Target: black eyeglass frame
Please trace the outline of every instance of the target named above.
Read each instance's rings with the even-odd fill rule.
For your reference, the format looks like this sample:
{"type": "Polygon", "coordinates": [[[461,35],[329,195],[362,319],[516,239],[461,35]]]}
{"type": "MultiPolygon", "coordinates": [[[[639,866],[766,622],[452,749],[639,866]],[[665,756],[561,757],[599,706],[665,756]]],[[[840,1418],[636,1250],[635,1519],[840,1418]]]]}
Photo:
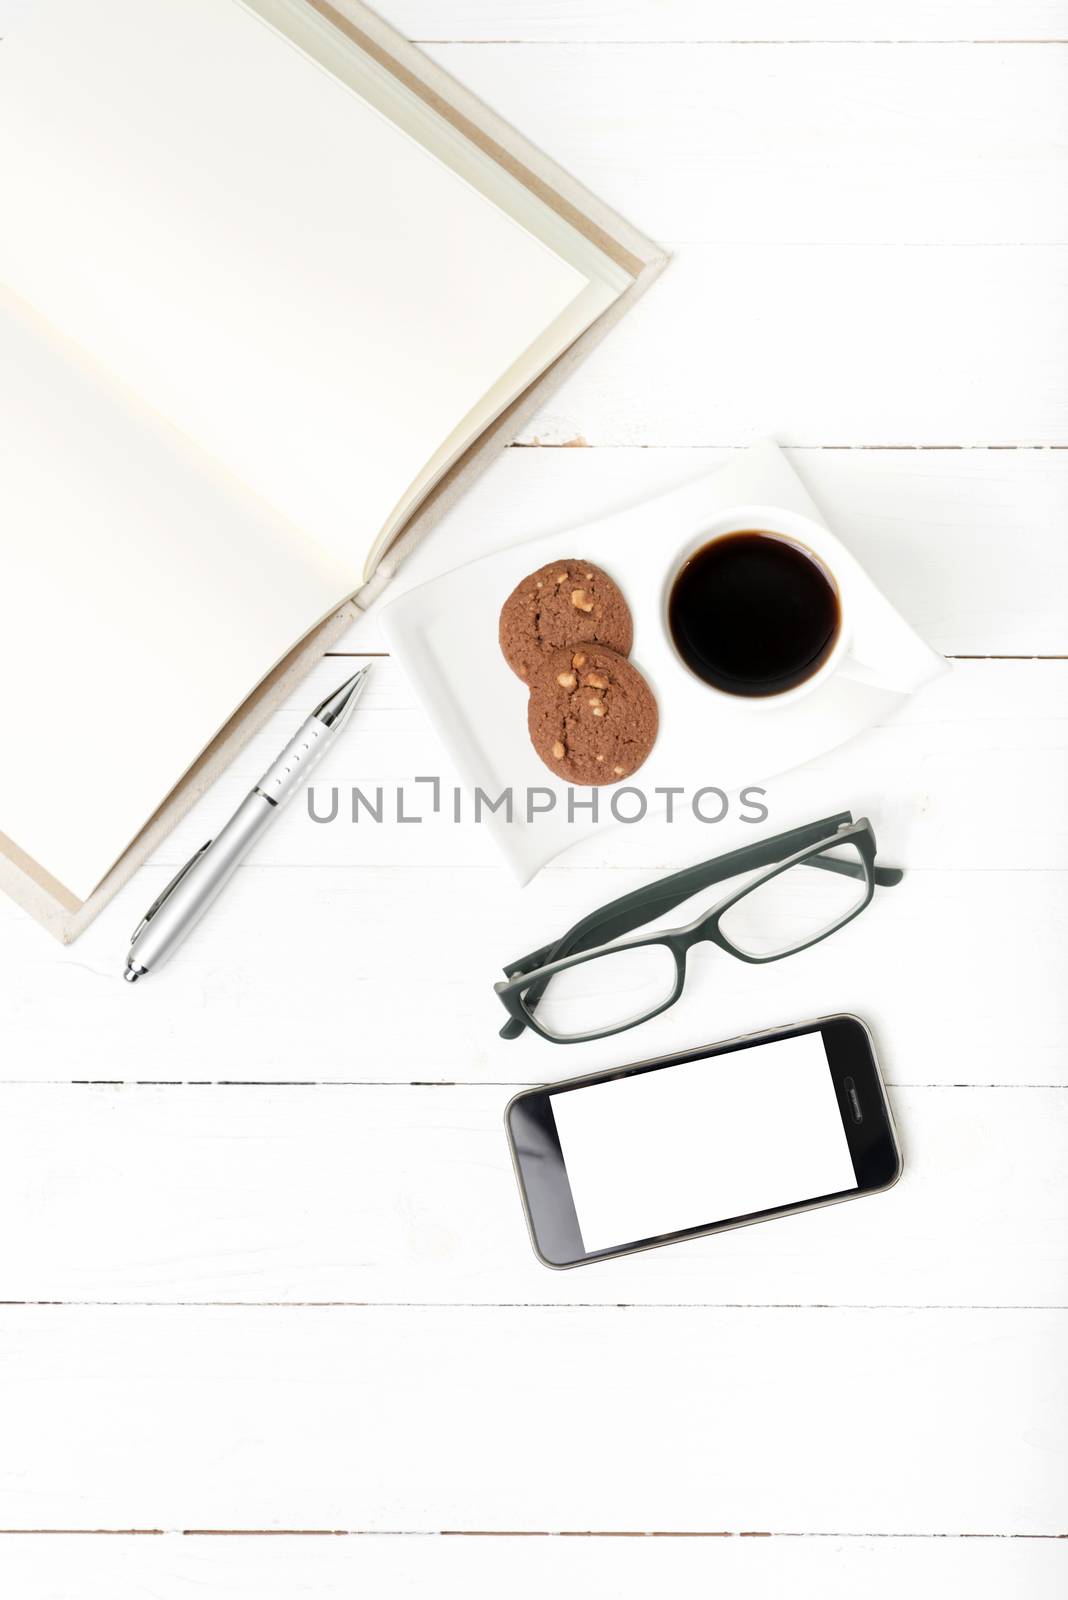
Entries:
{"type": "Polygon", "coordinates": [[[871,821],[844,812],[772,837],[683,870],[608,903],[573,926],[562,938],[504,967],[506,978],[493,986],[509,1015],[500,1037],[513,1039],[529,1028],[551,1043],[580,1043],[610,1036],[651,1020],[677,1002],[685,983],[687,950],[705,940],[749,964],[767,964],[816,945],[854,919],[870,904],[876,886],[895,886],[904,876],[900,869],[875,866],[876,843],[871,821]],[[536,1015],[536,1006],[552,978],[564,970],[611,953],[649,945],[664,945],[674,958],[676,972],[674,990],[656,1007],[620,1025],[562,1036],[542,1026],[536,1015]],[[731,908],[757,888],[800,863],[851,877],[864,877],[867,892],[845,916],[812,938],[770,955],[756,955],[737,948],[721,930],[721,919],[731,908]],[[767,868],[687,925],[621,941],[620,936],[661,916],[701,890],[747,870],[767,868]],[[823,851],[847,843],[854,844],[862,860],[859,864],[826,856],[823,851]]]}

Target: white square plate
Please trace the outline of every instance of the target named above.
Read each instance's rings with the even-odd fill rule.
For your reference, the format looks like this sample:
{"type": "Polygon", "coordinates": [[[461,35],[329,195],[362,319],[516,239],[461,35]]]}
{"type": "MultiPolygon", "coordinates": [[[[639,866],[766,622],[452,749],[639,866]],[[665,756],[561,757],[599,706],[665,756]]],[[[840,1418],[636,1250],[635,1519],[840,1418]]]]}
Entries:
{"type": "MultiPolygon", "coordinates": [[[[631,659],[651,684],[660,708],[660,731],[653,752],[631,781],[656,809],[656,787],[682,787],[688,795],[707,785],[730,792],[781,773],[842,743],[888,713],[896,702],[946,670],[946,664],[901,618],[830,530],[777,446],[765,440],[709,476],[629,510],[486,557],[413,589],[382,610],[382,627],[467,786],[494,798],[510,787],[514,797],[513,815],[485,813],[485,822],[521,883],[571,844],[615,823],[603,788],[596,821],[581,808],[568,820],[568,786],[544,767],[530,745],[526,725],[527,691],[499,654],[498,621],[502,603],[522,577],[557,557],[587,559],[603,567],[622,589],[635,619],[631,659]],[[849,590],[851,653],[866,664],[861,672],[846,665],[798,701],[755,706],[717,694],[692,676],[677,658],[663,621],[666,590],[682,561],[711,527],[730,515],[741,526],[760,527],[781,512],[849,590]],[[555,807],[527,817],[527,788],[555,795],[555,807]]],[[[598,791],[575,789],[577,800],[598,791]]]]}

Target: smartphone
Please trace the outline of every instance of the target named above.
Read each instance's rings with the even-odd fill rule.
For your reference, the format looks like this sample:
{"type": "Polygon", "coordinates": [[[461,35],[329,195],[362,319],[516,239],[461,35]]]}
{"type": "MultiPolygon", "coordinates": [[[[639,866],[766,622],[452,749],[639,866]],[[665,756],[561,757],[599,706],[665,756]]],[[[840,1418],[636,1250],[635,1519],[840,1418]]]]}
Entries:
{"type": "Polygon", "coordinates": [[[858,1017],[842,1014],[734,1039],[692,1051],[521,1091],[506,1106],[505,1122],[533,1248],[546,1267],[566,1268],[697,1237],[884,1190],[896,1183],[903,1165],[870,1031],[858,1017]]]}

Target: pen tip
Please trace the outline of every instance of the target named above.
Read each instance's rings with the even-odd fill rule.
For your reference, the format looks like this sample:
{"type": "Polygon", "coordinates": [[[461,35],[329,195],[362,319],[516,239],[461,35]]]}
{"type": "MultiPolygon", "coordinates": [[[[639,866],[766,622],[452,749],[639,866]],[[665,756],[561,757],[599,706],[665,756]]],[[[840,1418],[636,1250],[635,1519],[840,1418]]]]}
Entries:
{"type": "Polygon", "coordinates": [[[372,664],[368,662],[343,683],[316,708],[313,714],[328,727],[344,719],[349,715],[361,693],[372,664]]]}
{"type": "Polygon", "coordinates": [[[137,981],[139,977],[145,975],[147,969],[128,963],[123,975],[126,982],[133,983],[137,981]]]}

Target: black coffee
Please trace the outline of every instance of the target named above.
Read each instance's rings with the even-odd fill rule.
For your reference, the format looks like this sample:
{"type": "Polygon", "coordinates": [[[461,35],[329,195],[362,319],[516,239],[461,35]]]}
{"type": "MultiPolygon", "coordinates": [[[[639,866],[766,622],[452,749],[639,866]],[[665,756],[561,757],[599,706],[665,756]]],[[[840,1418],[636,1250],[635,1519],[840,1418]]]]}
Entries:
{"type": "Polygon", "coordinates": [[[670,630],[680,655],[697,676],[718,689],[745,697],[772,696],[801,684],[814,674],[830,654],[838,637],[841,618],[838,594],[827,574],[812,556],[791,541],[758,531],[742,531],[710,541],[684,564],[671,587],[668,612],[670,630]]]}

